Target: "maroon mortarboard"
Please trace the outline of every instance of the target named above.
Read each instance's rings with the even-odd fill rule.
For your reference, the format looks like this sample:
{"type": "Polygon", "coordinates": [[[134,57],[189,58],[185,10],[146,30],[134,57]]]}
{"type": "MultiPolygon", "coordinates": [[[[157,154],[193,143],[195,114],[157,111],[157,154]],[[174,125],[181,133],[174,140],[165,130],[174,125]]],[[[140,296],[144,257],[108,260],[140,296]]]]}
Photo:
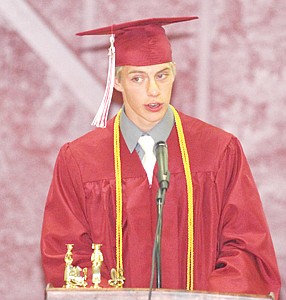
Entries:
{"type": "Polygon", "coordinates": [[[111,101],[114,83],[115,71],[115,66],[124,66],[128,65],[137,66],[144,66],[164,63],[172,61],[172,52],[170,43],[162,26],[175,23],[189,21],[199,18],[194,16],[191,17],[154,18],[139,20],[118,24],[78,33],[79,36],[90,35],[110,35],[110,41],[111,45],[109,49],[109,64],[107,82],[105,93],[101,104],[92,124],[98,127],[106,127],[106,124],[108,112],[111,101]]]}

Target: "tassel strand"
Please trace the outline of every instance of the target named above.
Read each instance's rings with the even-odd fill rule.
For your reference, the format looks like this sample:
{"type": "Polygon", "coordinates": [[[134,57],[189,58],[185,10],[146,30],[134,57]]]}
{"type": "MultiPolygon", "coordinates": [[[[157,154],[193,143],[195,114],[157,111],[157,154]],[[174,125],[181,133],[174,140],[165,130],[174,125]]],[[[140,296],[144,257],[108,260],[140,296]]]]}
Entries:
{"type": "Polygon", "coordinates": [[[115,54],[114,39],[114,35],[113,33],[110,37],[110,45],[111,43],[108,53],[109,58],[108,67],[108,73],[106,86],[104,96],[96,115],[91,124],[97,127],[105,128],[106,126],[109,108],[111,103],[111,100],[113,92],[115,76],[115,54]]]}

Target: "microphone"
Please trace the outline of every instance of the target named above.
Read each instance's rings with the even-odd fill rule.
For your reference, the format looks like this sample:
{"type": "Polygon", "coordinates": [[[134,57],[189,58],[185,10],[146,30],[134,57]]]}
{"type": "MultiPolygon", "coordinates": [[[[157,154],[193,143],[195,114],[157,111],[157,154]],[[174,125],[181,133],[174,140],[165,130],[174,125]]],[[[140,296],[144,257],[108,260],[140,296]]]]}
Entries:
{"type": "Polygon", "coordinates": [[[168,168],[168,151],[166,143],[162,141],[159,142],[154,145],[154,149],[158,165],[158,171],[157,176],[159,187],[157,194],[157,221],[156,230],[153,249],[152,256],[152,269],[150,282],[149,293],[149,300],[151,297],[152,288],[155,270],[154,269],[156,262],[156,284],[157,288],[161,288],[162,284],[161,267],[161,240],[162,232],[163,212],[163,208],[165,201],[165,195],[169,185],[170,174],[168,168]]]}
{"type": "Polygon", "coordinates": [[[155,148],[156,157],[158,165],[158,169],[157,178],[161,189],[167,189],[169,185],[170,174],[168,168],[168,152],[167,145],[164,141],[160,141],[155,144],[154,150],[155,148]]]}

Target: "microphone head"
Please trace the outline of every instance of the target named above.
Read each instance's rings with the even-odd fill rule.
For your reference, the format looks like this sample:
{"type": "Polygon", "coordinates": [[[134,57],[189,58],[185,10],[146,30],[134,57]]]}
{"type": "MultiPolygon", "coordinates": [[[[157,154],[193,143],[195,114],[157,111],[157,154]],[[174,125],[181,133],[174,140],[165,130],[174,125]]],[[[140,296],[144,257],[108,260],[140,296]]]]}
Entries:
{"type": "MultiPolygon", "coordinates": [[[[166,158],[167,162],[168,160],[168,150],[166,142],[162,141],[158,141],[154,146],[154,150],[155,152],[156,158],[159,164],[162,160],[162,159],[166,158]]],[[[165,164],[167,163],[163,161],[162,163],[165,164]]]]}
{"type": "Polygon", "coordinates": [[[154,148],[158,165],[158,173],[157,175],[159,184],[162,189],[167,189],[169,184],[169,180],[170,174],[168,168],[168,150],[166,142],[162,141],[160,141],[155,144],[154,148]]]}
{"type": "Polygon", "coordinates": [[[154,146],[154,151],[156,152],[159,146],[160,147],[166,147],[167,149],[167,145],[166,142],[162,141],[157,142],[154,146]]]}

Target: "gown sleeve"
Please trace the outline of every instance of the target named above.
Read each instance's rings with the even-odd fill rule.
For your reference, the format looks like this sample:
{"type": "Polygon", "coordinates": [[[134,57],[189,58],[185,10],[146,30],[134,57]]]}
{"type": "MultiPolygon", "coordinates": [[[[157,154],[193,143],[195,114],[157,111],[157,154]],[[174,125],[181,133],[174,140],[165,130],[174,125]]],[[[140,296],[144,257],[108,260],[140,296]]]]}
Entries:
{"type": "Polygon", "coordinates": [[[259,195],[248,164],[239,141],[234,137],[229,144],[220,164],[216,180],[217,190],[218,196],[221,202],[221,210],[220,223],[218,233],[218,252],[215,267],[209,279],[209,291],[232,292],[252,294],[268,294],[274,291],[277,300],[279,295],[280,285],[280,279],[274,250],[270,234],[259,195]]]}
{"type": "MultiPolygon", "coordinates": [[[[79,166],[73,156],[68,143],[60,151],[55,165],[53,177],[47,199],[44,215],[42,228],[41,245],[42,262],[46,280],[46,283],[50,283],[55,287],[62,287],[64,284],[64,273],[65,263],[64,258],[67,250],[66,244],[74,244],[73,253],[73,264],[82,268],[87,267],[89,276],[89,285],[91,274],[91,257],[92,251],[91,247],[92,243],[88,220],[86,216],[85,195],[79,166]]],[[[106,284],[108,280],[103,280],[106,284]]]]}

